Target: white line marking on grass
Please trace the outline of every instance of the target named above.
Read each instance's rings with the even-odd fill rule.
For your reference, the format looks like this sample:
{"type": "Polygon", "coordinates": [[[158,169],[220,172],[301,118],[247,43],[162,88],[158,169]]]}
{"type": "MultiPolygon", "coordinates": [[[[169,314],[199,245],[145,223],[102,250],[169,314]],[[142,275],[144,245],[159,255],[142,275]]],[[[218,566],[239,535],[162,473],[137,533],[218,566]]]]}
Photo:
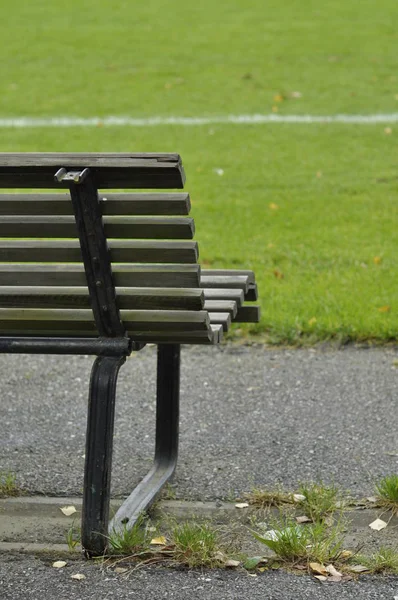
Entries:
{"type": "Polygon", "coordinates": [[[269,114],[235,115],[204,117],[163,117],[159,116],[144,118],[138,118],[123,116],[91,117],[87,118],[79,117],[30,117],[0,118],[0,128],[6,128],[73,127],[112,127],[116,126],[131,127],[139,127],[172,125],[195,126],[218,124],[281,124],[288,123],[297,124],[336,123],[359,124],[389,124],[398,122],[398,112],[389,114],[351,115],[348,114],[328,115],[281,115],[269,114]]]}

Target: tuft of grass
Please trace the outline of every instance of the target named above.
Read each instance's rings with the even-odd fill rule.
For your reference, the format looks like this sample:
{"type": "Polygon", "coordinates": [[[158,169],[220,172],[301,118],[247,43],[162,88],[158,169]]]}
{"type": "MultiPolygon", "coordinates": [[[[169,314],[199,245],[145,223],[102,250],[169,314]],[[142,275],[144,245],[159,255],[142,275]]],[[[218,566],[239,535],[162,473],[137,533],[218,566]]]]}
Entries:
{"type": "Polygon", "coordinates": [[[21,491],[16,482],[16,477],[15,473],[7,471],[9,472],[0,472],[0,498],[2,498],[20,495],[21,491]]]}
{"type": "Polygon", "coordinates": [[[301,484],[298,492],[306,498],[298,503],[304,509],[305,513],[312,521],[316,522],[323,521],[327,516],[331,515],[337,510],[343,508],[343,502],[342,495],[338,487],[334,485],[325,485],[322,481],[318,483],[313,482],[301,484]]]}
{"type": "Polygon", "coordinates": [[[391,548],[381,547],[378,551],[369,556],[365,555],[357,555],[351,560],[357,564],[361,564],[368,568],[371,573],[378,573],[387,572],[389,573],[398,574],[398,548],[391,548]]]}
{"type": "Polygon", "coordinates": [[[174,545],[173,558],[177,562],[191,568],[196,567],[214,567],[220,565],[216,555],[219,549],[216,529],[208,523],[185,522],[180,524],[176,525],[172,533],[172,544],[174,545]]]}
{"type": "Polygon", "coordinates": [[[279,507],[288,504],[292,504],[292,494],[285,491],[280,487],[269,490],[255,488],[249,493],[245,495],[245,499],[249,504],[260,508],[279,507]]]}
{"type": "Polygon", "coordinates": [[[124,524],[122,529],[118,530],[114,529],[110,534],[108,538],[109,544],[109,548],[112,554],[125,555],[129,555],[147,552],[149,549],[151,537],[146,525],[146,516],[141,514],[132,527],[128,528],[127,524],[124,524]]]}
{"type": "Polygon", "coordinates": [[[391,509],[395,512],[398,512],[398,475],[394,475],[386,476],[378,483],[375,486],[376,492],[379,498],[381,504],[391,509]]]}
{"type": "Polygon", "coordinates": [[[288,517],[272,523],[272,530],[264,533],[252,532],[256,540],[264,544],[276,554],[279,559],[287,563],[310,562],[317,562],[321,563],[337,560],[342,550],[343,538],[343,527],[339,524],[329,527],[325,523],[319,522],[309,525],[298,525],[292,518],[288,517]]]}
{"type": "Polygon", "coordinates": [[[69,551],[73,552],[80,543],[80,530],[76,531],[75,527],[75,523],[73,522],[70,528],[66,531],[65,536],[66,542],[68,546],[69,551]]]}

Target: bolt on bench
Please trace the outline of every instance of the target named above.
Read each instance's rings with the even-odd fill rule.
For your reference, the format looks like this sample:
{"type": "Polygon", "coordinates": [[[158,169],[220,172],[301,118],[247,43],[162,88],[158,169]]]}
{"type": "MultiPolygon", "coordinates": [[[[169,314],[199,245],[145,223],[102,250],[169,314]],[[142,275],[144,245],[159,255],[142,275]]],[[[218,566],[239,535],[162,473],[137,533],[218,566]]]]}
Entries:
{"type": "Polygon", "coordinates": [[[0,353],[89,354],[97,356],[92,369],[89,392],[82,522],[82,543],[87,555],[100,555],[106,550],[108,530],[132,526],[141,512],[148,508],[175,470],[178,447],[180,344],[218,344],[231,322],[255,322],[259,320],[259,307],[244,304],[257,299],[257,289],[252,271],[201,270],[198,261],[198,246],[193,240],[194,222],[189,216],[190,200],[186,193],[107,193],[108,189],[182,189],[186,177],[178,154],[29,154],[0,154],[0,187],[8,192],[0,193],[0,353]],[[127,499],[109,524],[109,510],[115,395],[118,371],[130,353],[142,349],[146,343],[157,343],[157,400],[155,457],[153,468],[127,499]],[[58,190],[54,192],[15,193],[18,188],[58,190]]]}

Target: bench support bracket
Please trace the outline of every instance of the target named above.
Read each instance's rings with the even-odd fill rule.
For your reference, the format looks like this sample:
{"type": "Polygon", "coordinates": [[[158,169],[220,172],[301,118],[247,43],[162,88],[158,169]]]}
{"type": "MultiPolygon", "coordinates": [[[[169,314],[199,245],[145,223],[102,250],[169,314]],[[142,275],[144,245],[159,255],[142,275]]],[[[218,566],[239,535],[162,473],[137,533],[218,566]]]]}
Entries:
{"type": "Polygon", "coordinates": [[[158,495],[162,488],[174,473],[176,467],[178,452],[179,412],[180,364],[180,344],[159,344],[158,348],[157,365],[157,392],[155,457],[153,467],[121,506],[110,524],[110,530],[119,530],[132,528],[140,514],[148,509],[158,495]]]}
{"type": "Polygon", "coordinates": [[[87,425],[85,464],[82,518],[82,544],[87,556],[103,554],[105,548],[107,544],[111,474],[116,384],[119,370],[125,360],[125,356],[98,356],[95,361],[91,373],[87,425]]]}

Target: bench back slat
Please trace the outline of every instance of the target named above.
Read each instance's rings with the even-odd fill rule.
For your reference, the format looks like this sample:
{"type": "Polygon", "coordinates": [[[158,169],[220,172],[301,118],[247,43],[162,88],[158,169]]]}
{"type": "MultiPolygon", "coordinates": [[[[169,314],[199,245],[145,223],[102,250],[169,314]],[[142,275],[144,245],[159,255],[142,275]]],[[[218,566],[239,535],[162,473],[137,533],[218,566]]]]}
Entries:
{"type": "MultiPolygon", "coordinates": [[[[157,241],[135,240],[111,240],[108,244],[110,250],[111,262],[116,263],[188,263],[195,264],[198,259],[198,247],[196,242],[186,241],[157,241]]],[[[81,252],[78,240],[31,240],[0,240],[0,262],[81,262],[81,252]]]]}
{"type": "MultiPolygon", "coordinates": [[[[36,287],[0,286],[0,306],[12,308],[90,308],[90,300],[87,288],[81,287],[44,286],[36,287]]],[[[204,292],[197,288],[124,288],[116,287],[117,305],[122,309],[151,310],[201,310],[204,306],[204,292]]]]}
{"type": "MultiPolygon", "coordinates": [[[[188,215],[191,207],[189,194],[183,193],[113,193],[106,194],[100,193],[99,198],[102,215],[177,215],[188,215]]],[[[0,216],[26,216],[30,215],[69,216],[73,214],[70,194],[62,193],[41,193],[23,194],[9,193],[0,195],[0,216]]]]}
{"type": "MultiPolygon", "coordinates": [[[[184,217],[148,217],[136,216],[131,217],[105,216],[104,221],[105,234],[109,238],[161,239],[192,239],[194,234],[194,223],[192,218],[184,217]]],[[[0,221],[0,238],[73,238],[78,236],[74,218],[67,216],[52,217],[48,216],[26,216],[22,217],[12,216],[3,216],[0,221]]]]}
{"type": "MultiPolygon", "coordinates": [[[[199,287],[200,265],[148,265],[116,264],[113,268],[113,273],[115,285],[121,287],[199,287]]],[[[0,268],[0,279],[2,285],[9,286],[13,285],[22,286],[58,285],[63,286],[86,286],[86,279],[83,265],[62,263],[56,264],[35,264],[1,263],[0,268]]]]}
{"type": "Polygon", "coordinates": [[[93,175],[95,183],[98,189],[134,189],[183,188],[185,177],[179,154],[114,154],[104,153],[100,154],[38,153],[0,153],[0,188],[51,188],[68,187],[67,183],[55,182],[54,175],[61,168],[71,171],[81,171],[85,168],[89,168],[93,175]]]}

